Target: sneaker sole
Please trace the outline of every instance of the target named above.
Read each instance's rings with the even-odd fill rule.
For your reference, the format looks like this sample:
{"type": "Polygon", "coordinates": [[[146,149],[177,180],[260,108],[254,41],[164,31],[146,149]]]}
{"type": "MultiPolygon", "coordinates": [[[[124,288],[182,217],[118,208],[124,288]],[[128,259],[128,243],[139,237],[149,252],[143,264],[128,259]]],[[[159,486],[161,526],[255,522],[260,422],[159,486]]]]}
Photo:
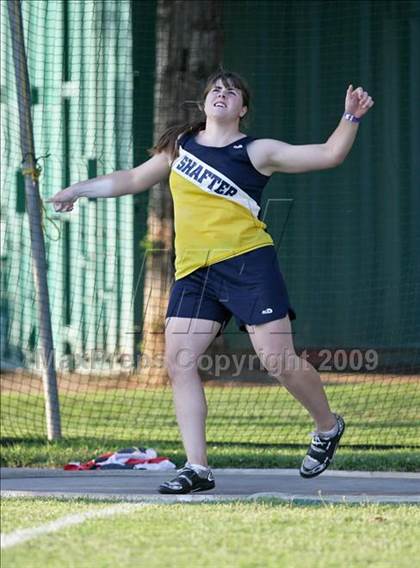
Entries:
{"type": "Polygon", "coordinates": [[[188,491],[180,491],[172,490],[165,488],[160,488],[159,487],[158,492],[162,494],[175,494],[182,495],[199,492],[207,491],[211,490],[215,488],[215,484],[211,485],[213,486],[193,489],[188,491]]]}

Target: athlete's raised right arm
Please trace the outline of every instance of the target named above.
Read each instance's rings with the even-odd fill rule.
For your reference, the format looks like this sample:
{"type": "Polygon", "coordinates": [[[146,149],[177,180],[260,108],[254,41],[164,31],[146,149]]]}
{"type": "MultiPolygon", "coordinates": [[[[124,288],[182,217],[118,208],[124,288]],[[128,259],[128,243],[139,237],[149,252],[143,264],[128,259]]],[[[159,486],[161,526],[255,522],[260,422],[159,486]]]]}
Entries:
{"type": "Polygon", "coordinates": [[[157,183],[167,178],[170,172],[170,166],[168,157],[166,153],[160,152],[142,164],[130,170],[124,170],[116,171],[106,175],[80,182],[60,191],[47,201],[52,202],[57,212],[66,212],[71,211],[76,200],[81,197],[96,198],[102,198],[119,197],[124,195],[140,193],[148,189],[157,183]]]}

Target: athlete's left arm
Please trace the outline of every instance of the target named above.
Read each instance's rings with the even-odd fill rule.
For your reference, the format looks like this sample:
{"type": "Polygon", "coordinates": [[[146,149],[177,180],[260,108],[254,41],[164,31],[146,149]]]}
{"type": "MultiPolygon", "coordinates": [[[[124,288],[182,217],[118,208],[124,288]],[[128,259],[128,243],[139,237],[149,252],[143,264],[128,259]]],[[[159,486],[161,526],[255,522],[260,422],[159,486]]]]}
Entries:
{"type": "Polygon", "coordinates": [[[332,168],[342,163],[353,145],[358,129],[358,123],[344,118],[346,114],[359,119],[367,113],[374,103],[371,96],[361,87],[354,89],[351,84],[346,92],[345,107],[345,114],[335,130],[324,144],[292,145],[278,140],[266,139],[257,140],[249,145],[249,156],[254,166],[262,173],[269,175],[275,172],[298,173],[332,168]]]}

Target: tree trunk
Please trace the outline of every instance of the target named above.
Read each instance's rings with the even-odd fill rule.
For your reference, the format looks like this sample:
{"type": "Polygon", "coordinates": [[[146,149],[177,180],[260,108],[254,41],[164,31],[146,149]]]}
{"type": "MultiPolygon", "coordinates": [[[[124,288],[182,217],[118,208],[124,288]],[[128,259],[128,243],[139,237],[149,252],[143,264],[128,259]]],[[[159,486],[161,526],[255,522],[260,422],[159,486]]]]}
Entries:
{"type": "MultiPolygon", "coordinates": [[[[156,68],[154,102],[154,137],[155,141],[170,126],[196,120],[200,114],[196,106],[185,102],[199,100],[207,77],[220,66],[222,54],[222,35],[221,24],[222,2],[218,0],[157,0],[156,68]]],[[[157,385],[167,383],[167,374],[163,364],[165,316],[173,274],[174,257],[173,242],[173,206],[167,182],[155,186],[149,193],[148,226],[146,272],[145,278],[141,372],[146,385],[157,385]]]]}

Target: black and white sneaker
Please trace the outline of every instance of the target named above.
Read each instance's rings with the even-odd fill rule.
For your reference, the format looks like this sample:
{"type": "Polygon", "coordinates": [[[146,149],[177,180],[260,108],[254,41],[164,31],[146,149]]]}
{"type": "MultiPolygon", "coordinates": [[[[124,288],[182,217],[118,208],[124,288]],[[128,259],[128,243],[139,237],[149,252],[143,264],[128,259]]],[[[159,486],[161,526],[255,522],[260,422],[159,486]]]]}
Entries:
{"type": "Polygon", "coordinates": [[[302,463],[300,470],[300,475],[305,478],[311,478],[319,475],[327,468],[333,459],[334,455],[345,429],[345,423],[342,417],[338,415],[336,415],[338,429],[336,434],[331,437],[324,437],[320,434],[314,433],[307,454],[302,463]]]}
{"type": "Polygon", "coordinates": [[[210,490],[215,487],[214,477],[210,469],[203,472],[203,475],[199,475],[198,471],[187,465],[180,470],[175,478],[160,485],[158,491],[163,494],[187,494],[193,492],[198,492],[210,490]]]}

